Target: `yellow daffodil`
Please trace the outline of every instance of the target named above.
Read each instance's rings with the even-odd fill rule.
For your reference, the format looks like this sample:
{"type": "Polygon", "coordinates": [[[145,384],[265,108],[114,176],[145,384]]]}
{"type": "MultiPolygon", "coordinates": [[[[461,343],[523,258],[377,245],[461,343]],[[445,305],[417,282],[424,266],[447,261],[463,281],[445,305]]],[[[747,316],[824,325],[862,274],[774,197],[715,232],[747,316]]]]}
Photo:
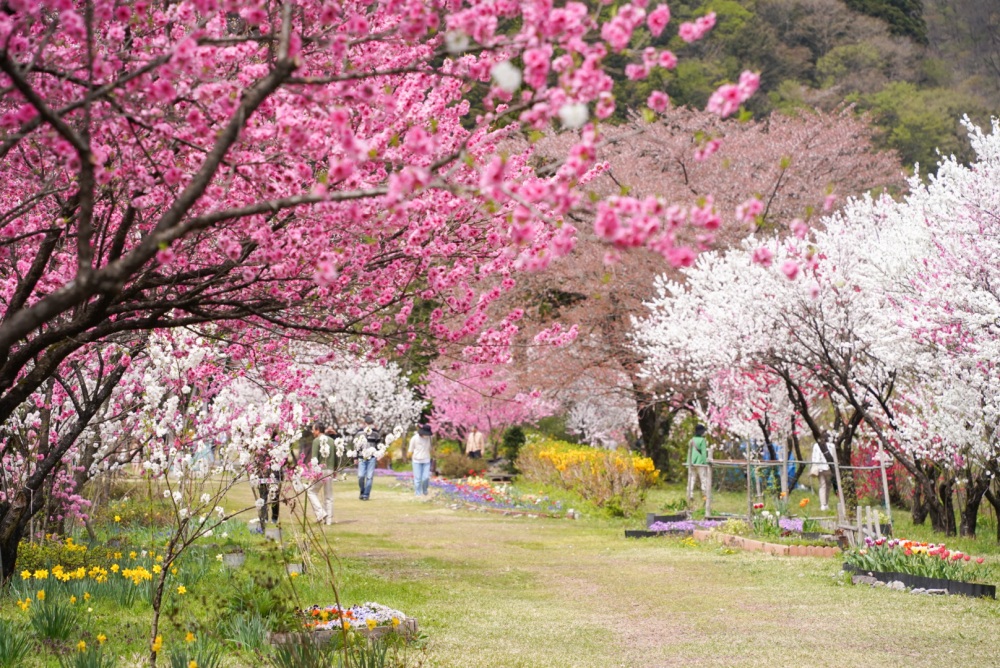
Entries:
{"type": "Polygon", "coordinates": [[[47,579],[48,575],[48,571],[44,569],[40,569],[35,571],[34,576],[35,579],[47,579]]]}
{"type": "Polygon", "coordinates": [[[153,652],[159,652],[163,644],[163,640],[161,635],[157,635],[154,640],[151,648],[153,652]]]}
{"type": "Polygon", "coordinates": [[[400,620],[398,618],[394,617],[393,617],[391,621],[392,626],[395,630],[400,624],[400,620]]]}
{"type": "Polygon", "coordinates": [[[77,600],[76,596],[71,596],[70,598],[70,602],[71,604],[75,604],[77,601],[77,600]]]}
{"type": "Polygon", "coordinates": [[[129,557],[134,560],[136,558],[137,554],[134,550],[129,553],[129,557]]]}
{"type": "Polygon", "coordinates": [[[85,601],[90,601],[88,600],[92,597],[91,596],[88,592],[85,592],[83,596],[85,601]]]}
{"type": "Polygon", "coordinates": [[[152,572],[155,574],[159,574],[162,570],[161,566],[157,565],[159,564],[154,564],[152,568],[152,572]]]}
{"type": "Polygon", "coordinates": [[[80,652],[85,652],[87,646],[85,641],[82,640],[77,643],[77,650],[80,652]]]}
{"type": "Polygon", "coordinates": [[[197,664],[196,660],[192,659],[193,660],[189,661],[188,668],[198,668],[198,664],[197,664]]]}
{"type": "Polygon", "coordinates": [[[178,569],[177,567],[173,567],[171,570],[171,572],[173,575],[177,575],[178,573],[178,569]]]}
{"type": "Polygon", "coordinates": [[[118,572],[120,568],[118,564],[116,563],[112,565],[110,569],[111,571],[116,573],[118,572]]]}
{"type": "Polygon", "coordinates": [[[31,598],[27,598],[23,601],[19,600],[18,599],[17,604],[22,611],[26,611],[30,608],[31,602],[31,598]]]}
{"type": "Polygon", "coordinates": [[[96,638],[99,644],[102,644],[107,640],[107,636],[102,633],[96,636],[96,638]]]}
{"type": "Polygon", "coordinates": [[[366,620],[366,624],[369,630],[373,630],[377,625],[377,622],[373,619],[370,618],[366,620]]]}
{"type": "Polygon", "coordinates": [[[188,631],[185,637],[185,641],[186,643],[190,643],[195,641],[195,636],[192,632],[188,631]]]}
{"type": "Polygon", "coordinates": [[[27,580],[31,578],[32,576],[31,571],[27,570],[25,570],[21,572],[21,576],[23,580],[27,580]]]}
{"type": "Polygon", "coordinates": [[[180,596],[181,595],[185,594],[187,591],[185,585],[181,585],[177,587],[177,592],[180,596]]]}
{"type": "Polygon", "coordinates": [[[351,626],[351,622],[345,619],[346,620],[342,620],[342,622],[344,630],[349,630],[351,626]]]}
{"type": "Polygon", "coordinates": [[[118,523],[119,522],[121,521],[121,517],[119,515],[115,515],[114,518],[114,522],[118,523]]]}
{"type": "Polygon", "coordinates": [[[39,590],[36,596],[37,600],[42,601],[46,600],[45,599],[45,591],[43,590],[39,590]]]}

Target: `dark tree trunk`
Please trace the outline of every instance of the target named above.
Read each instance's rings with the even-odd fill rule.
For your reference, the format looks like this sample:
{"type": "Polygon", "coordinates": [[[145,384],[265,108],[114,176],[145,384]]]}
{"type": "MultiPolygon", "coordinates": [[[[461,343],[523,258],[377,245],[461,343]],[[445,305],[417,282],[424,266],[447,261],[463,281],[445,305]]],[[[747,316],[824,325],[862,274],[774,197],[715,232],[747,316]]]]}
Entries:
{"type": "Polygon", "coordinates": [[[991,481],[984,472],[967,485],[965,501],[960,513],[959,535],[964,536],[975,537],[977,524],[978,514],[982,501],[991,481]]]}
{"type": "Polygon", "coordinates": [[[913,492],[913,498],[911,504],[911,518],[914,525],[923,525],[928,515],[929,510],[928,505],[924,498],[923,486],[919,481],[915,481],[913,492]]]}
{"type": "Polygon", "coordinates": [[[997,523],[997,530],[996,539],[999,544],[1000,542],[1000,496],[996,495],[991,489],[987,488],[985,495],[987,500],[993,508],[998,520],[997,523]]]}
{"type": "Polygon", "coordinates": [[[932,490],[925,490],[925,495],[928,500],[928,509],[932,530],[951,536],[956,535],[956,527],[953,497],[953,481],[947,480],[939,483],[935,489],[931,481],[932,490]]]}

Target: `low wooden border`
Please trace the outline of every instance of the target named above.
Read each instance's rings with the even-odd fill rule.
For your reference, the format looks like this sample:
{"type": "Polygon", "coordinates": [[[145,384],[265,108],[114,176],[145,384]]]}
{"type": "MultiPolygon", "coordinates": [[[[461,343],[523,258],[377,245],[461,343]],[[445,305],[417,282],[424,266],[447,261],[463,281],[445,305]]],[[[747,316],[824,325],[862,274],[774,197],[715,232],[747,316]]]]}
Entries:
{"type": "Polygon", "coordinates": [[[830,546],[805,546],[769,543],[749,538],[704,530],[695,530],[693,534],[694,538],[701,541],[713,539],[720,541],[724,546],[747,551],[756,551],[777,556],[804,557],[819,557],[828,558],[838,556],[841,552],[839,548],[830,546]]]}

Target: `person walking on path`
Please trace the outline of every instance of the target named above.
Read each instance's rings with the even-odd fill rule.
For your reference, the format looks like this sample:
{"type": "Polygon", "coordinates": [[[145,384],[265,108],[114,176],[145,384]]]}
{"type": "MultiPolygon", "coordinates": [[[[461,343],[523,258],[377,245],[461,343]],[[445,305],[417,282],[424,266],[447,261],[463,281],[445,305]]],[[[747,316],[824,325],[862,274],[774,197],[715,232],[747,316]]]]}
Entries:
{"type": "Polygon", "coordinates": [[[810,476],[818,477],[819,489],[820,511],[829,511],[829,491],[831,476],[830,465],[825,456],[819,443],[814,443],[811,456],[810,476]]]}
{"type": "Polygon", "coordinates": [[[335,472],[331,467],[331,462],[335,461],[336,457],[335,445],[333,439],[325,433],[325,425],[317,422],[313,427],[313,440],[311,446],[312,458],[316,460],[319,476],[306,493],[314,510],[317,523],[324,523],[330,526],[333,522],[333,479],[335,472]],[[318,492],[322,484],[323,498],[321,505],[318,492]]]}
{"type": "Polygon", "coordinates": [[[357,442],[363,435],[363,440],[357,444],[359,495],[359,500],[369,500],[373,481],[374,473],[383,436],[380,430],[376,428],[374,418],[368,414],[364,418],[364,425],[359,435],[355,437],[357,442]]]}
{"type": "Polygon", "coordinates": [[[466,455],[473,459],[481,458],[485,445],[485,437],[483,433],[478,430],[477,426],[473,425],[468,433],[466,438],[465,449],[466,455]]]}
{"type": "Polygon", "coordinates": [[[416,434],[411,437],[408,445],[407,454],[411,456],[414,480],[414,491],[416,496],[426,496],[428,492],[432,451],[432,444],[431,429],[429,425],[420,425],[416,434]]]}
{"type": "Polygon", "coordinates": [[[699,478],[700,486],[703,496],[707,496],[710,486],[708,460],[708,444],[705,435],[706,429],[704,425],[698,424],[695,428],[695,435],[689,442],[689,446],[686,463],[688,469],[687,498],[689,502],[693,500],[693,496],[695,477],[699,478]]]}

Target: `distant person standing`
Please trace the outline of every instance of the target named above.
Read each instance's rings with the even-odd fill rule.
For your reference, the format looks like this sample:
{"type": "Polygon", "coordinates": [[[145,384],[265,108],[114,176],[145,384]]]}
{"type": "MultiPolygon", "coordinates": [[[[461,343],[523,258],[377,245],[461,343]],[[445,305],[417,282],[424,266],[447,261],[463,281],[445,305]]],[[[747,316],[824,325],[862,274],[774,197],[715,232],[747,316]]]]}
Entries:
{"type": "Polygon", "coordinates": [[[411,456],[414,480],[414,491],[417,496],[427,495],[429,483],[432,451],[432,433],[429,425],[420,425],[417,432],[411,438],[408,445],[407,454],[411,456]]]}
{"type": "Polygon", "coordinates": [[[831,477],[830,465],[825,456],[819,443],[814,443],[811,456],[810,476],[818,477],[820,508],[821,511],[828,511],[829,507],[828,502],[831,477]]]}
{"type": "Polygon", "coordinates": [[[485,437],[483,433],[478,430],[477,426],[473,425],[467,435],[465,445],[465,451],[467,456],[473,459],[481,458],[485,447],[485,437]]]}
{"type": "Polygon", "coordinates": [[[693,496],[695,477],[697,476],[700,482],[700,486],[703,496],[707,496],[710,486],[708,460],[708,443],[705,437],[706,427],[698,423],[695,428],[694,437],[690,440],[686,462],[688,469],[687,496],[688,502],[693,501],[693,496]]]}
{"type": "Polygon", "coordinates": [[[365,415],[363,428],[356,437],[356,443],[358,463],[359,500],[369,500],[377,460],[377,456],[383,436],[380,430],[376,427],[373,416],[365,415]],[[363,441],[359,442],[359,436],[363,436],[363,441]]]}
{"type": "Polygon", "coordinates": [[[313,427],[313,434],[314,438],[311,445],[312,457],[317,459],[320,477],[310,488],[310,501],[313,506],[317,521],[330,526],[333,522],[333,481],[334,471],[329,468],[330,462],[336,457],[334,440],[325,433],[325,425],[317,422],[313,427]],[[319,508],[318,489],[322,481],[323,503],[319,508]]]}

